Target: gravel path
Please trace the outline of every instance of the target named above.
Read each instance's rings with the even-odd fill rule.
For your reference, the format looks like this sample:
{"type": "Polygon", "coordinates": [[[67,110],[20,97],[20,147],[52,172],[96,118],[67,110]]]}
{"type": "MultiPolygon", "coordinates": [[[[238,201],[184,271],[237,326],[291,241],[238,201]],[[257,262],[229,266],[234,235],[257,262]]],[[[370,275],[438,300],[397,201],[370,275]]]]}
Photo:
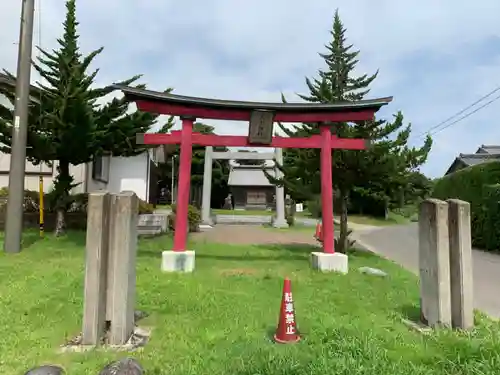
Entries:
{"type": "Polygon", "coordinates": [[[196,241],[204,241],[216,243],[237,244],[301,244],[318,245],[317,241],[313,238],[314,232],[314,227],[309,231],[302,229],[298,230],[286,229],[282,230],[269,228],[257,225],[227,225],[217,224],[211,229],[201,232],[192,234],[192,238],[196,241]]]}

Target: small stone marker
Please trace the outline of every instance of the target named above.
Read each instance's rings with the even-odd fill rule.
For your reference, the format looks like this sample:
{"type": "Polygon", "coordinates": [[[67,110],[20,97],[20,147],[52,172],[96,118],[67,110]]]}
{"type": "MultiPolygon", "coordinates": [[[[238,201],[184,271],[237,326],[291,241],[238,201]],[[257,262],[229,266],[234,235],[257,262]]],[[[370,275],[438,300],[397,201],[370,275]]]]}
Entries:
{"type": "Polygon", "coordinates": [[[89,196],[87,231],[83,326],[81,345],[97,346],[101,344],[105,335],[106,322],[109,325],[108,345],[125,345],[131,337],[134,331],[134,312],[135,298],[138,204],[138,199],[134,192],[123,192],[119,194],[93,193],[89,196]]]}
{"type": "Polygon", "coordinates": [[[85,283],[84,290],[84,303],[82,341],[83,345],[99,345],[105,329],[105,323],[107,280],[108,257],[109,253],[109,221],[110,199],[109,193],[103,192],[97,192],[89,195],[88,203],[86,249],[85,283]]]}
{"type": "Polygon", "coordinates": [[[450,254],[451,305],[452,323],[453,328],[466,329],[472,328],[474,324],[473,303],[473,285],[471,235],[470,222],[470,204],[464,201],[453,199],[449,199],[448,204],[449,232],[450,254]]]}
{"type": "Polygon", "coordinates": [[[138,199],[134,192],[122,192],[119,194],[112,196],[111,209],[109,253],[108,274],[108,286],[106,308],[106,317],[111,323],[109,340],[111,345],[123,345],[128,341],[134,330],[134,317],[136,273],[137,231],[138,199]]]}
{"type": "Polygon", "coordinates": [[[124,358],[124,359],[111,363],[104,367],[99,373],[99,375],[143,375],[144,371],[142,367],[136,359],[130,358],[124,358]]]}
{"type": "Polygon", "coordinates": [[[64,375],[65,373],[63,369],[61,367],[53,365],[46,365],[38,367],[29,370],[24,374],[27,375],[64,375]]]}
{"type": "Polygon", "coordinates": [[[448,220],[448,206],[446,202],[435,199],[427,199],[420,204],[419,225],[419,258],[420,280],[421,302],[421,315],[424,323],[431,327],[446,326],[451,326],[450,270],[448,220]]]}
{"type": "Polygon", "coordinates": [[[385,277],[387,276],[387,273],[381,270],[376,268],[366,267],[361,267],[357,270],[360,272],[364,274],[372,275],[376,276],[385,277]]]}

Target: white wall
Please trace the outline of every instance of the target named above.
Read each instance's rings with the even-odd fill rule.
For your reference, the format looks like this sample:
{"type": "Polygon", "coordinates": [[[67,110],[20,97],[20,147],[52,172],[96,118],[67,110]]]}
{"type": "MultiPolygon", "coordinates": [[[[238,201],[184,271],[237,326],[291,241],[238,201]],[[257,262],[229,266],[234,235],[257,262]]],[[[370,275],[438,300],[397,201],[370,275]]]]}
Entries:
{"type": "Polygon", "coordinates": [[[114,157],[110,158],[109,179],[107,190],[112,193],[118,193],[122,191],[134,191],[140,199],[147,201],[149,197],[149,158],[147,152],[139,155],[130,157],[114,157]]]}
{"type": "Polygon", "coordinates": [[[140,199],[147,201],[149,197],[149,158],[147,152],[140,155],[129,157],[111,157],[106,159],[106,167],[109,172],[107,179],[107,183],[102,181],[97,181],[92,178],[92,165],[90,162],[87,169],[87,184],[86,188],[89,193],[102,190],[108,191],[111,193],[118,193],[122,191],[134,191],[140,199]]]}
{"type": "MultiPolygon", "coordinates": [[[[75,166],[70,165],[70,172],[74,178],[74,182],[80,184],[71,191],[75,194],[86,192],[93,192],[102,190],[106,190],[112,193],[118,193],[126,190],[135,192],[140,199],[147,201],[149,197],[149,178],[150,174],[149,165],[149,157],[147,151],[143,154],[131,157],[106,157],[104,163],[104,168],[109,173],[107,177],[107,182],[92,179],[92,163],[83,164],[75,166]]],[[[0,187],[8,187],[9,178],[8,174],[1,174],[2,166],[8,171],[10,159],[10,155],[0,153],[0,187]]],[[[39,191],[39,177],[36,175],[25,175],[25,190],[39,191]]],[[[56,165],[54,165],[54,172],[52,176],[48,175],[44,175],[44,192],[49,192],[53,186],[53,181],[57,174],[56,165]]],[[[27,172],[32,170],[27,168],[27,172]]]]}

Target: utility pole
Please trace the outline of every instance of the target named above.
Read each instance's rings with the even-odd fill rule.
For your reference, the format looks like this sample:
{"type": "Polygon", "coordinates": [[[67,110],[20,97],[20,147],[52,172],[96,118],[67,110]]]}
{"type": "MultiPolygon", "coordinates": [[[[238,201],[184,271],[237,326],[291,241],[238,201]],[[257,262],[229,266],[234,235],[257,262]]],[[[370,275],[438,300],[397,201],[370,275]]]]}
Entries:
{"type": "Polygon", "coordinates": [[[24,185],[25,169],[26,149],[28,121],[28,110],[30,91],[30,81],[32,50],[34,15],[34,0],[22,0],[22,5],[16,83],[16,98],[14,114],[9,179],[9,195],[7,204],[5,234],[4,247],[4,251],[10,253],[17,253],[21,251],[21,246],[23,222],[24,185]]]}

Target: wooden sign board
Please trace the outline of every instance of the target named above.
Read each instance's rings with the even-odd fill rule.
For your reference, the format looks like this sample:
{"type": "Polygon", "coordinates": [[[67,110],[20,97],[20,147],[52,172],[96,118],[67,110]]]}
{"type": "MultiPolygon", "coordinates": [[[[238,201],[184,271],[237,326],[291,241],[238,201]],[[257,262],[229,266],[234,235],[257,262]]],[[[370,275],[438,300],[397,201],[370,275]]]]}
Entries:
{"type": "Polygon", "coordinates": [[[249,143],[256,144],[266,144],[268,145],[272,143],[273,130],[274,120],[274,112],[266,110],[253,110],[251,114],[249,129],[248,139],[249,143]]]}

